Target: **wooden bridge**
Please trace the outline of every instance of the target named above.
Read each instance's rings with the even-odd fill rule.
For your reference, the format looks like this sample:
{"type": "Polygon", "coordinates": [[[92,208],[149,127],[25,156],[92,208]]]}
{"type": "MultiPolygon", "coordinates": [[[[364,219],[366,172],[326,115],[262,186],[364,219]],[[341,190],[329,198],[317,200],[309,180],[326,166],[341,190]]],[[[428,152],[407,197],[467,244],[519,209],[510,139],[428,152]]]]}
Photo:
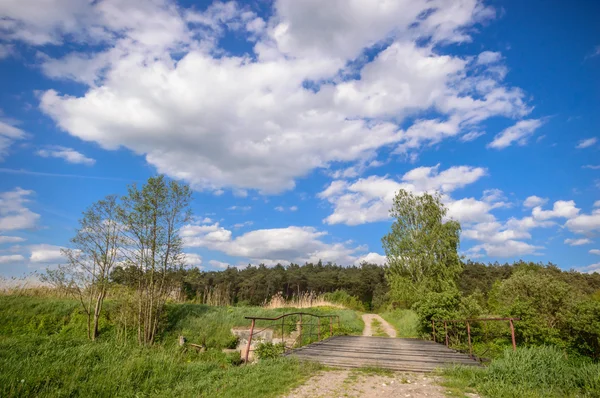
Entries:
{"type": "Polygon", "coordinates": [[[478,361],[471,359],[468,355],[457,352],[441,344],[419,339],[357,336],[335,336],[325,340],[317,342],[292,350],[286,354],[301,359],[315,361],[330,366],[346,368],[354,368],[370,366],[379,367],[396,371],[429,372],[437,368],[455,364],[479,366],[478,361]]]}

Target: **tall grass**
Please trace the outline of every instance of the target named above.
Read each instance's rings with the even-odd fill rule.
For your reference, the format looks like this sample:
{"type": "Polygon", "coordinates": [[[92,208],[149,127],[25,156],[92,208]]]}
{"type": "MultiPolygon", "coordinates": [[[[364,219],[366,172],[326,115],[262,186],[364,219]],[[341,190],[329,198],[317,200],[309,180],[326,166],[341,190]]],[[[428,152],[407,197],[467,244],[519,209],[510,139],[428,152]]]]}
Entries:
{"type": "Polygon", "coordinates": [[[414,311],[407,309],[396,309],[392,310],[389,310],[380,314],[387,322],[394,326],[397,332],[397,336],[401,338],[415,338],[419,337],[419,322],[418,315],[414,311]]]}
{"type": "MultiPolygon", "coordinates": [[[[248,327],[250,322],[243,317],[250,315],[272,317],[291,309],[268,309],[257,307],[213,307],[195,304],[169,304],[167,308],[163,331],[154,347],[139,348],[132,337],[129,341],[117,338],[117,329],[114,322],[116,303],[107,301],[105,314],[101,320],[99,341],[91,342],[86,339],[85,318],[80,312],[79,304],[76,300],[30,297],[0,296],[0,397],[57,396],[94,396],[103,397],[124,396],[202,396],[211,397],[278,396],[309,377],[319,366],[312,364],[300,363],[288,358],[264,361],[252,366],[236,366],[238,360],[220,350],[231,343],[231,328],[235,326],[248,327]],[[207,342],[208,350],[202,353],[177,346],[177,337],[182,334],[191,342],[207,342]]],[[[326,308],[313,308],[310,312],[320,314],[336,313],[354,333],[361,333],[363,323],[354,311],[326,308]]]]}
{"type": "Polygon", "coordinates": [[[472,388],[485,396],[502,398],[515,397],[600,397],[600,364],[596,364],[580,359],[568,359],[557,347],[542,346],[538,347],[520,348],[515,352],[510,349],[506,350],[503,356],[491,362],[489,366],[484,368],[464,367],[451,368],[444,371],[450,386],[472,388]]]}
{"type": "Polygon", "coordinates": [[[306,308],[327,307],[344,308],[342,305],[334,303],[325,299],[324,295],[318,295],[311,292],[307,292],[298,296],[295,295],[288,299],[285,298],[281,292],[279,292],[266,301],[262,307],[270,309],[291,308],[298,308],[302,309],[306,308]]]}

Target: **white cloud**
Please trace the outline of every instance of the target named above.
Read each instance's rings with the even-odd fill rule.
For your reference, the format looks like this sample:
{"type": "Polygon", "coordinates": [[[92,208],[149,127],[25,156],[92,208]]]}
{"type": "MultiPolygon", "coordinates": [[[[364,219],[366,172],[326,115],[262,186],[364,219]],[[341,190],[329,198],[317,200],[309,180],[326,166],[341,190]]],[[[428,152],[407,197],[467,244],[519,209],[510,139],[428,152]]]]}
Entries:
{"type": "Polygon", "coordinates": [[[582,167],[582,168],[587,169],[598,170],[600,169],[600,165],[585,165],[583,166],[582,167]]]}
{"type": "Polygon", "coordinates": [[[517,144],[522,146],[526,144],[528,139],[543,123],[541,119],[530,119],[528,120],[521,120],[514,125],[505,129],[496,136],[492,142],[488,144],[488,148],[503,149],[511,145],[516,142],[517,144]]]}
{"type": "Polygon", "coordinates": [[[596,201],[595,201],[593,205],[593,207],[600,207],[600,200],[596,201]]]}
{"type": "Polygon", "coordinates": [[[500,52],[485,51],[481,53],[480,53],[477,58],[477,64],[481,65],[485,65],[493,63],[495,63],[501,60],[502,56],[500,52]]]}
{"type": "Polygon", "coordinates": [[[591,254],[600,255],[600,250],[598,249],[593,249],[588,252],[591,254]]]}
{"type": "Polygon", "coordinates": [[[202,257],[199,255],[195,253],[184,253],[184,262],[186,266],[190,267],[194,267],[201,268],[200,266],[202,263],[202,257]]]}
{"type": "Polygon", "coordinates": [[[600,231],[600,208],[596,208],[589,214],[582,214],[568,220],[565,225],[568,229],[575,233],[586,234],[598,231],[600,231]]]}
{"type": "Polygon", "coordinates": [[[293,206],[289,207],[289,210],[293,212],[297,211],[298,209],[298,207],[296,206],[293,206]]]}
{"type": "Polygon", "coordinates": [[[228,263],[215,260],[211,260],[210,259],[209,264],[217,268],[226,269],[230,266],[229,265],[228,263]]]}
{"type": "Polygon", "coordinates": [[[0,162],[2,162],[9,152],[9,148],[15,141],[27,138],[28,135],[22,130],[14,126],[15,121],[11,120],[2,120],[0,117],[0,162]]]}
{"type": "Polygon", "coordinates": [[[387,262],[387,256],[383,255],[377,253],[371,252],[366,255],[360,257],[356,260],[356,264],[360,264],[364,262],[372,264],[383,265],[387,262]]]}
{"type": "Polygon", "coordinates": [[[289,211],[294,212],[298,210],[298,207],[296,206],[292,206],[288,208],[281,206],[277,206],[276,208],[275,206],[275,210],[279,212],[289,211]]]}
{"type": "MultiPolygon", "coordinates": [[[[521,89],[506,86],[497,65],[477,65],[470,57],[444,54],[440,49],[448,43],[469,41],[473,25],[493,17],[495,12],[478,1],[405,0],[394,2],[352,1],[276,1],[271,18],[266,22],[236,3],[218,3],[201,13],[184,9],[167,0],[144,2],[125,2],[118,0],[71,4],[71,0],[56,0],[47,16],[16,2],[4,10],[13,23],[8,28],[9,38],[35,44],[60,43],[65,36],[82,43],[103,43],[101,53],[70,53],[59,59],[41,56],[42,70],[51,77],[76,80],[90,86],[84,96],[66,96],[49,89],[41,97],[41,109],[53,118],[61,129],[83,140],[96,142],[106,149],[128,148],[141,155],[160,172],[190,182],[195,189],[257,189],[268,194],[294,188],[296,179],[336,163],[363,164],[385,146],[414,158],[419,150],[453,135],[472,140],[481,123],[491,117],[522,118],[530,112],[521,89]],[[254,44],[251,55],[234,56],[219,48],[219,39],[227,31],[252,33],[247,39],[254,44]],[[385,48],[371,60],[363,57],[363,52],[377,44],[385,48]],[[404,127],[406,118],[425,113],[433,117],[404,127]]],[[[490,53],[477,59],[490,61],[490,53]]]]}
{"type": "Polygon", "coordinates": [[[352,183],[346,181],[336,180],[330,183],[328,187],[318,195],[321,199],[325,199],[333,205],[334,212],[323,221],[329,224],[343,223],[349,225],[355,225],[389,219],[389,210],[396,192],[401,189],[407,190],[418,193],[438,191],[445,194],[475,182],[486,174],[486,169],[466,166],[455,166],[439,172],[439,165],[431,167],[421,167],[413,169],[403,175],[400,182],[385,177],[375,176],[360,179],[352,183]]]}
{"type": "Polygon", "coordinates": [[[585,267],[578,268],[577,270],[580,272],[585,273],[590,273],[588,274],[595,273],[600,273],[600,263],[596,263],[585,267]]]}
{"type": "Polygon", "coordinates": [[[275,206],[275,210],[281,212],[285,211],[285,208],[281,206],[277,206],[276,208],[275,206]]]}
{"type": "Polygon", "coordinates": [[[542,247],[529,244],[525,242],[513,240],[507,240],[498,244],[488,243],[481,244],[473,247],[467,251],[467,254],[479,254],[483,251],[485,251],[487,256],[492,257],[511,257],[535,254],[539,254],[538,250],[542,249],[542,247]]]}
{"type": "Polygon", "coordinates": [[[463,134],[460,138],[461,141],[465,142],[469,142],[474,140],[481,136],[485,135],[485,132],[479,131],[472,131],[465,134],[463,134]]]}
{"type": "Polygon", "coordinates": [[[248,259],[254,263],[261,263],[270,264],[296,262],[294,263],[315,262],[321,260],[325,262],[331,261],[343,265],[354,264],[360,256],[359,252],[363,251],[363,247],[352,247],[349,242],[343,243],[327,243],[322,240],[328,234],[311,227],[305,227],[291,226],[284,228],[262,229],[250,231],[236,237],[232,237],[232,232],[222,227],[217,223],[210,226],[189,225],[183,228],[181,232],[186,247],[202,247],[223,252],[230,256],[248,259]]]}
{"type": "Polygon", "coordinates": [[[589,239],[585,238],[573,239],[569,238],[564,240],[564,243],[569,245],[572,246],[577,246],[584,245],[592,243],[593,242],[589,239]]]}
{"type": "Polygon", "coordinates": [[[0,255],[0,264],[7,264],[23,262],[26,259],[21,255],[15,254],[17,255],[0,255]]]}
{"type": "Polygon", "coordinates": [[[546,198],[542,198],[534,195],[532,196],[527,197],[523,204],[525,208],[531,208],[535,207],[540,206],[546,203],[549,200],[546,198]]]}
{"type": "Polygon", "coordinates": [[[537,206],[533,208],[532,212],[532,216],[537,220],[548,220],[554,218],[565,218],[569,219],[573,218],[577,216],[580,210],[575,206],[575,202],[571,200],[572,201],[556,201],[553,206],[553,210],[542,210],[541,206],[537,206]]]}
{"type": "Polygon", "coordinates": [[[1,236],[0,234],[0,244],[13,243],[17,243],[25,241],[25,239],[21,237],[13,236],[1,236]]]}
{"type": "Polygon", "coordinates": [[[240,228],[242,228],[248,226],[252,226],[254,224],[253,221],[245,221],[247,222],[237,223],[232,226],[237,229],[240,228]]]}
{"type": "Polygon", "coordinates": [[[24,205],[30,201],[29,197],[35,193],[30,190],[26,190],[18,187],[13,190],[0,193],[0,231],[10,231],[33,228],[40,217],[40,215],[30,210],[24,205]]]}
{"type": "Polygon", "coordinates": [[[4,58],[6,58],[10,56],[14,53],[14,49],[12,45],[0,43],[0,60],[4,58]]]}
{"type": "Polygon", "coordinates": [[[596,144],[598,140],[596,137],[580,140],[576,147],[578,149],[582,149],[590,147],[596,144]]]}
{"type": "Polygon", "coordinates": [[[65,259],[61,252],[62,247],[48,244],[38,244],[29,246],[31,253],[29,258],[30,262],[35,263],[59,263],[65,260],[65,259]]]}
{"type": "Polygon", "coordinates": [[[69,163],[76,164],[82,164],[90,166],[95,164],[95,159],[90,158],[73,149],[60,146],[52,146],[45,149],[38,150],[36,154],[42,157],[49,158],[49,157],[62,159],[69,163]]]}

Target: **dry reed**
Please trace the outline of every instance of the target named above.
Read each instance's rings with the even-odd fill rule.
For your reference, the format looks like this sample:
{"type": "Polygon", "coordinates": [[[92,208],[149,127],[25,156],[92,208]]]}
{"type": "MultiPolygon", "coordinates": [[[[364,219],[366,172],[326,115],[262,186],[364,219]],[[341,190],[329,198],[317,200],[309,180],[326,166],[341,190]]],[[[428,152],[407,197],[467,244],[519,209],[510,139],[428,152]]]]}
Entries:
{"type": "Polygon", "coordinates": [[[301,308],[324,307],[345,308],[344,306],[325,300],[323,295],[318,295],[312,292],[307,292],[298,296],[294,295],[290,299],[286,299],[280,291],[262,304],[264,308],[272,309],[283,308],[301,308]]]}

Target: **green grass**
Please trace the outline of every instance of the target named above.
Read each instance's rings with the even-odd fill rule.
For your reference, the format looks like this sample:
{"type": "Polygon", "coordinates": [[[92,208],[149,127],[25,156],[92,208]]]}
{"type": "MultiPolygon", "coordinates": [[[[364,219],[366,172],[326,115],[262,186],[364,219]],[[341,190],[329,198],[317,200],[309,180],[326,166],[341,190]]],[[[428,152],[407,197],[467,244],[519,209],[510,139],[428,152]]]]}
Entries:
{"type": "Polygon", "coordinates": [[[503,356],[492,361],[489,366],[484,368],[464,367],[447,368],[443,373],[446,378],[445,386],[450,388],[454,392],[468,392],[474,390],[486,397],[498,398],[519,397],[600,397],[600,364],[596,364],[580,359],[567,359],[562,351],[554,347],[532,347],[528,348],[520,348],[515,352],[510,349],[505,351],[503,356]]]}
{"type": "Polygon", "coordinates": [[[379,314],[383,318],[395,328],[397,332],[397,337],[404,338],[415,338],[419,337],[418,327],[419,329],[418,316],[414,311],[406,309],[396,309],[379,314]]]}
{"type": "MultiPolygon", "coordinates": [[[[127,341],[117,339],[113,313],[114,303],[107,302],[107,311],[100,324],[100,338],[94,343],[86,339],[85,318],[80,312],[77,301],[29,297],[0,296],[0,397],[53,396],[143,397],[160,396],[186,397],[190,396],[221,397],[259,396],[275,397],[298,385],[319,369],[319,365],[299,362],[289,358],[262,361],[255,365],[238,367],[239,355],[235,358],[220,351],[231,342],[231,326],[250,326],[244,315],[271,316],[294,310],[289,309],[271,310],[249,307],[213,307],[191,304],[170,304],[164,322],[164,329],[153,348],[140,348],[132,338],[127,341]],[[209,350],[203,353],[183,349],[177,345],[177,337],[181,334],[185,335],[189,342],[201,342],[205,339],[209,350]]],[[[361,333],[363,325],[362,319],[353,311],[322,308],[305,311],[324,314],[337,313],[350,333],[361,333]]]]}
{"type": "Polygon", "coordinates": [[[373,336],[380,337],[388,337],[388,335],[384,330],[380,321],[376,319],[372,319],[371,324],[373,336]]]}

